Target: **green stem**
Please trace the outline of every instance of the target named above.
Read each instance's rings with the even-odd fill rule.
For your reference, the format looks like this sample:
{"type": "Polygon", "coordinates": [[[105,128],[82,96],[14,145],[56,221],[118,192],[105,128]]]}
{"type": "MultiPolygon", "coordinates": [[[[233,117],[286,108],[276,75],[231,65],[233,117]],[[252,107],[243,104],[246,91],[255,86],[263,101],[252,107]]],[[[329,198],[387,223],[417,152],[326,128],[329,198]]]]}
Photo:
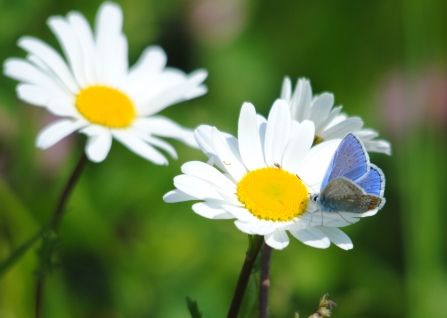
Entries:
{"type": "MultiPolygon", "coordinates": [[[[50,229],[56,234],[58,233],[65,210],[65,207],[69,197],[81,175],[88,161],[87,156],[83,150],[81,157],[80,157],[76,166],[66,184],[60,196],[54,211],[52,219],[50,225],[50,229]]],[[[44,294],[44,288],[46,272],[47,271],[43,270],[40,275],[38,279],[36,288],[35,309],[35,314],[36,318],[42,317],[42,309],[44,294]]],[[[49,244],[50,240],[43,239],[43,244],[49,244]]],[[[46,250],[44,245],[41,250],[46,250]]]]}
{"type": "Polygon", "coordinates": [[[266,244],[263,248],[261,255],[261,266],[260,277],[259,300],[259,318],[268,318],[269,293],[270,281],[270,267],[272,251],[272,248],[266,244]]]}
{"type": "Polygon", "coordinates": [[[237,284],[230,307],[228,313],[227,318],[237,318],[243,299],[252,271],[254,265],[257,257],[264,242],[264,237],[262,236],[255,235],[250,237],[250,241],[248,250],[246,254],[245,261],[241,270],[237,284]]]}

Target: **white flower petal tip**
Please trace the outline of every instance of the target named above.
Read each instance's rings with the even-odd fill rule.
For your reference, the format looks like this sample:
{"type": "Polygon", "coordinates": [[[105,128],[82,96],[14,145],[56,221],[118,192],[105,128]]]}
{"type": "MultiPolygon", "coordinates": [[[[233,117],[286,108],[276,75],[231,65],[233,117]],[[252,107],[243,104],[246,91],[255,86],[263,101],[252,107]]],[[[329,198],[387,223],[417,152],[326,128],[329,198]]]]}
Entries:
{"type": "Polygon", "coordinates": [[[340,248],[345,250],[349,250],[353,248],[353,244],[350,238],[342,231],[337,228],[333,227],[326,227],[318,226],[317,228],[325,234],[326,234],[329,239],[332,243],[336,245],[340,248]]]}
{"type": "Polygon", "coordinates": [[[290,241],[288,236],[286,232],[281,230],[275,230],[274,232],[270,234],[265,236],[265,243],[271,247],[278,250],[282,250],[288,246],[290,241]]]}
{"type": "Polygon", "coordinates": [[[287,101],[291,110],[293,118],[300,123],[305,120],[311,120],[315,125],[315,134],[316,140],[325,141],[344,138],[349,133],[353,133],[358,136],[364,143],[367,151],[387,154],[391,155],[391,147],[389,142],[382,140],[378,140],[372,139],[378,136],[378,134],[370,135],[371,130],[363,128],[363,121],[357,117],[348,117],[344,114],[340,114],[341,106],[337,107],[333,107],[334,103],[334,95],[329,93],[324,93],[318,96],[313,96],[309,80],[302,78],[298,79],[295,90],[291,93],[291,83],[289,78],[285,78],[281,90],[280,96],[287,101]]]}
{"type": "Polygon", "coordinates": [[[112,143],[112,136],[109,130],[103,130],[100,134],[89,137],[86,145],[86,149],[85,149],[88,159],[94,162],[102,162],[107,156],[110,150],[112,143]]]}
{"type": "Polygon", "coordinates": [[[301,229],[297,231],[290,231],[293,236],[305,244],[310,246],[312,247],[324,249],[329,247],[330,245],[330,241],[329,239],[323,232],[316,228],[312,227],[306,227],[308,228],[301,229]]]}
{"type": "Polygon", "coordinates": [[[59,141],[75,131],[81,128],[85,123],[81,121],[75,121],[64,119],[55,122],[51,124],[42,130],[38,135],[36,141],[36,147],[43,149],[46,149],[52,146],[59,141]]]}
{"type": "Polygon", "coordinates": [[[46,22],[60,44],[62,54],[41,40],[30,36],[23,36],[18,41],[18,46],[28,53],[27,58],[9,58],[4,63],[4,74],[20,82],[16,89],[18,97],[22,100],[33,105],[44,107],[53,114],[63,118],[43,130],[37,137],[36,146],[44,149],[51,146],[72,132],[85,128],[84,133],[90,136],[85,148],[88,158],[95,162],[103,161],[108,155],[113,137],[121,142],[136,154],[156,164],[165,165],[169,162],[155,147],[160,148],[168,153],[175,159],[178,155],[173,147],[155,136],[175,138],[194,148],[198,147],[192,131],[166,118],[153,116],[161,110],[174,104],[206,94],[207,89],[203,82],[209,74],[205,69],[199,69],[189,74],[178,69],[166,67],[166,55],[162,48],[155,46],[148,47],[134,66],[129,69],[127,39],[123,32],[123,13],[119,4],[107,1],[101,4],[97,12],[93,30],[86,19],[81,13],[73,11],[64,16],[50,16],[46,22]],[[97,133],[98,126],[102,129],[102,133],[97,133]],[[89,133],[88,127],[96,127],[89,133]]]}
{"type": "Polygon", "coordinates": [[[182,202],[191,200],[195,200],[195,197],[189,195],[179,190],[173,190],[167,193],[163,196],[163,200],[167,203],[171,203],[182,202]]]}

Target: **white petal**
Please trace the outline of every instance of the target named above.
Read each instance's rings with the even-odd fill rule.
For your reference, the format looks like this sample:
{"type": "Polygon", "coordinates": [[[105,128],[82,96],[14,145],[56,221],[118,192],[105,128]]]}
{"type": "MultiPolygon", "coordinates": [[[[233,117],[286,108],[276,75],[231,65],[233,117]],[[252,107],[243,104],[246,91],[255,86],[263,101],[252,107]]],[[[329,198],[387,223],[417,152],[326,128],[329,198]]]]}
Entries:
{"type": "Polygon", "coordinates": [[[212,188],[208,182],[202,180],[192,176],[186,175],[179,175],[174,178],[174,185],[180,190],[189,195],[194,197],[198,200],[208,200],[213,199],[218,200],[222,200],[222,197],[212,188]]]}
{"type": "Polygon", "coordinates": [[[331,242],[341,248],[345,250],[353,249],[353,245],[351,239],[342,231],[337,228],[333,227],[326,227],[318,226],[317,228],[327,235],[331,242]]]}
{"type": "Polygon", "coordinates": [[[136,64],[130,68],[129,74],[125,84],[125,89],[130,92],[134,93],[141,89],[144,89],[144,85],[140,85],[154,78],[161,73],[166,65],[167,58],[165,53],[161,47],[155,46],[150,46],[144,50],[136,64]]]}
{"type": "Polygon", "coordinates": [[[312,97],[312,90],[309,81],[303,78],[299,79],[292,97],[292,107],[291,109],[292,117],[299,122],[309,118],[310,109],[312,97]]]}
{"type": "Polygon", "coordinates": [[[321,127],[321,125],[325,120],[328,116],[334,103],[334,95],[327,93],[323,93],[314,100],[311,107],[309,119],[314,122],[315,126],[317,130],[321,127]]]}
{"type": "Polygon", "coordinates": [[[18,45],[28,52],[35,55],[47,66],[53,71],[55,75],[59,78],[66,88],[70,90],[73,94],[77,94],[79,91],[79,86],[75,81],[72,74],[67,65],[61,56],[50,46],[39,39],[31,37],[26,36],[19,39],[18,45]]]}
{"type": "Polygon", "coordinates": [[[61,17],[54,16],[49,18],[47,22],[50,28],[56,36],[59,42],[68,61],[75,78],[80,87],[85,87],[87,84],[86,78],[84,73],[84,69],[83,58],[80,46],[76,35],[70,24],[61,17]]]}
{"type": "Polygon", "coordinates": [[[284,151],[290,138],[291,130],[291,119],[290,110],[287,103],[283,100],[277,100],[272,107],[269,114],[265,138],[265,161],[268,166],[273,166],[281,163],[284,151]]]}
{"type": "Polygon", "coordinates": [[[95,22],[96,44],[96,69],[99,82],[114,86],[118,84],[120,79],[124,79],[127,74],[127,43],[122,31],[122,25],[123,21],[122,10],[118,4],[109,2],[105,2],[100,7],[97,14],[95,22]]]}
{"type": "Polygon", "coordinates": [[[206,125],[202,125],[195,129],[194,134],[195,139],[199,147],[203,152],[209,159],[208,164],[212,165],[216,165],[218,167],[223,171],[226,171],[222,163],[218,158],[213,145],[212,140],[212,136],[211,132],[213,127],[206,125]]]}
{"type": "Polygon", "coordinates": [[[236,218],[244,222],[250,222],[255,218],[248,210],[243,207],[239,207],[226,204],[225,203],[222,207],[236,218]]]}
{"type": "Polygon", "coordinates": [[[365,128],[367,129],[362,129],[356,132],[355,135],[361,139],[362,139],[362,141],[370,140],[379,136],[378,132],[372,129],[371,129],[365,128]]]}
{"type": "Polygon", "coordinates": [[[223,209],[222,208],[220,204],[216,202],[212,202],[208,201],[209,202],[203,202],[197,203],[192,206],[193,211],[197,214],[210,219],[233,219],[234,217],[229,213],[223,209]]]}
{"type": "Polygon", "coordinates": [[[80,50],[82,55],[83,72],[84,72],[86,84],[89,85],[97,84],[97,80],[95,66],[95,45],[92,31],[87,21],[83,15],[78,12],[70,12],[67,16],[67,20],[68,20],[76,36],[80,46],[80,50]]]}
{"type": "Polygon", "coordinates": [[[321,184],[327,169],[333,156],[341,141],[340,139],[336,139],[321,143],[314,147],[310,149],[310,150],[302,162],[301,166],[296,170],[296,174],[314,191],[312,192],[319,192],[321,184]]]}
{"type": "Polygon", "coordinates": [[[349,133],[354,133],[362,128],[363,124],[362,120],[360,118],[356,117],[351,117],[331,127],[324,131],[323,132],[321,137],[325,140],[328,140],[338,138],[343,138],[349,133]]]}
{"type": "Polygon", "coordinates": [[[111,132],[115,138],[122,143],[128,148],[135,153],[148,160],[156,164],[161,165],[167,165],[168,163],[167,159],[158,151],[155,148],[143,141],[141,139],[125,130],[120,130],[116,129],[111,132]]]}
{"type": "Polygon", "coordinates": [[[271,221],[260,220],[255,217],[251,222],[251,230],[253,234],[262,235],[266,235],[270,234],[276,230],[275,222],[271,221]]]}
{"type": "Polygon", "coordinates": [[[342,227],[350,225],[355,223],[359,221],[362,215],[358,214],[341,212],[327,213],[323,213],[319,211],[316,211],[312,213],[307,213],[300,218],[303,223],[309,226],[313,226],[336,227],[342,227]]]}
{"type": "Polygon", "coordinates": [[[286,170],[292,173],[295,173],[301,164],[303,160],[307,154],[313,143],[315,130],[314,125],[311,121],[306,120],[301,123],[296,131],[293,131],[293,134],[285,150],[282,161],[282,167],[286,170]]]}
{"type": "Polygon", "coordinates": [[[69,91],[58,84],[58,80],[33,64],[25,60],[15,58],[11,58],[6,60],[4,64],[4,74],[17,80],[36,85],[50,90],[59,95],[73,95],[69,91]]]}
{"type": "Polygon", "coordinates": [[[278,250],[281,250],[288,246],[290,241],[288,236],[286,232],[285,231],[280,229],[277,229],[273,232],[265,236],[265,243],[271,247],[278,250]]]}
{"type": "Polygon", "coordinates": [[[72,96],[66,96],[60,95],[50,89],[30,84],[19,84],[16,89],[17,89],[17,93],[20,99],[31,104],[39,106],[43,106],[47,108],[50,112],[58,116],[67,117],[71,117],[79,119],[83,119],[82,115],[80,115],[74,105],[74,101],[72,96]]]}
{"type": "Polygon", "coordinates": [[[36,146],[43,149],[47,149],[65,137],[77,130],[88,124],[84,121],[65,119],[60,120],[56,121],[43,129],[38,135],[36,141],[36,146]]]}
{"type": "Polygon", "coordinates": [[[296,231],[292,230],[289,231],[293,236],[305,244],[316,248],[328,248],[330,245],[330,241],[328,237],[321,231],[318,229],[314,227],[306,227],[308,228],[301,229],[296,231]]]}
{"type": "Polygon", "coordinates": [[[237,228],[244,233],[252,235],[253,233],[251,231],[251,223],[249,222],[245,222],[238,220],[237,219],[234,223],[237,228]]]}
{"type": "Polygon", "coordinates": [[[198,148],[197,142],[194,137],[194,132],[191,130],[183,127],[178,124],[170,119],[162,116],[152,116],[148,118],[139,118],[134,121],[134,127],[144,132],[153,134],[158,136],[177,139],[182,142],[191,147],[198,148]]]}
{"type": "Polygon", "coordinates": [[[38,106],[46,106],[50,99],[49,92],[47,89],[35,85],[29,84],[19,84],[16,88],[17,94],[20,99],[30,104],[38,106]]]}
{"type": "Polygon", "coordinates": [[[211,132],[213,145],[219,160],[226,171],[238,182],[243,178],[247,172],[243,164],[237,149],[233,148],[230,142],[214,127],[213,127],[211,132]]]}
{"type": "Polygon", "coordinates": [[[87,141],[85,149],[87,156],[91,161],[96,162],[100,162],[104,160],[109,152],[111,147],[112,141],[112,135],[109,129],[104,128],[100,134],[90,136],[87,141]]]}
{"type": "Polygon", "coordinates": [[[292,83],[290,78],[286,76],[283,81],[281,92],[280,99],[286,100],[288,102],[290,101],[292,92],[292,83]]]}
{"type": "MultiPolygon", "coordinates": [[[[165,85],[164,85],[158,89],[158,94],[154,95],[153,94],[138,104],[140,116],[148,116],[157,113],[167,107],[177,103],[189,99],[190,92],[195,90],[204,81],[208,74],[206,70],[197,70],[188,76],[182,75],[185,78],[179,83],[175,83],[172,86],[172,81],[166,81],[165,85]]],[[[157,82],[160,78],[160,75],[157,79],[157,82]]],[[[152,86],[150,90],[155,89],[152,86]]],[[[181,71],[177,70],[178,74],[181,71]]],[[[168,72],[169,71],[165,71],[164,74],[168,72]]]]}
{"type": "Polygon", "coordinates": [[[140,132],[134,129],[129,129],[129,131],[131,131],[142,140],[153,146],[155,146],[165,151],[174,159],[178,159],[177,152],[176,152],[174,147],[165,141],[163,140],[147,134],[143,134],[140,132]]]}
{"type": "Polygon", "coordinates": [[[363,143],[367,151],[372,152],[376,152],[383,153],[389,155],[391,155],[391,145],[388,141],[384,140],[365,140],[367,141],[363,141],[363,143]]]}
{"type": "Polygon", "coordinates": [[[183,173],[194,176],[201,179],[208,181],[212,184],[227,192],[232,193],[236,193],[237,189],[236,185],[222,174],[222,173],[215,168],[205,163],[197,161],[191,161],[182,165],[181,169],[183,173]]]}
{"type": "Polygon", "coordinates": [[[202,84],[200,85],[186,93],[185,98],[185,100],[187,100],[195,98],[203,95],[207,93],[208,91],[208,89],[206,85],[202,84]]]}
{"type": "Polygon", "coordinates": [[[163,196],[163,200],[167,203],[174,203],[188,201],[192,200],[196,200],[198,199],[185,193],[180,190],[176,190],[178,189],[174,190],[173,190],[167,193],[163,196]]]}
{"type": "Polygon", "coordinates": [[[320,137],[321,137],[322,134],[324,130],[330,127],[334,124],[335,120],[339,115],[340,112],[342,108],[343,107],[339,106],[332,109],[327,117],[323,122],[319,123],[318,127],[316,127],[316,135],[320,137]]]}
{"type": "Polygon", "coordinates": [[[254,170],[265,166],[264,158],[262,150],[261,142],[258,130],[256,111],[254,107],[251,103],[244,103],[239,117],[238,128],[238,141],[240,154],[248,170],[254,170]]]}
{"type": "Polygon", "coordinates": [[[257,116],[257,120],[258,132],[260,137],[262,150],[263,154],[265,154],[265,138],[267,126],[267,120],[262,116],[258,114],[257,116]]]}

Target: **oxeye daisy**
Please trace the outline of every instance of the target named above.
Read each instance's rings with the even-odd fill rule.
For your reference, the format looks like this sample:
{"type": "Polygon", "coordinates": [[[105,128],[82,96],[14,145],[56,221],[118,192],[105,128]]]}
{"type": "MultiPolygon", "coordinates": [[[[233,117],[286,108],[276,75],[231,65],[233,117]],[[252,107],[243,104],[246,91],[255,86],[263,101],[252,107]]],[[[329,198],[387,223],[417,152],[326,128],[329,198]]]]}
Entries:
{"type": "Polygon", "coordinates": [[[289,77],[285,77],[282,85],[281,94],[281,98],[288,102],[291,109],[293,118],[299,122],[306,120],[311,120],[315,125],[315,143],[328,140],[344,138],[348,133],[352,133],[361,139],[367,151],[383,153],[391,155],[391,145],[387,140],[375,139],[379,135],[376,131],[371,129],[363,128],[363,121],[358,117],[349,117],[345,114],[341,112],[342,107],[340,106],[333,108],[334,100],[333,94],[325,93],[317,96],[313,96],[311,87],[309,81],[303,78],[298,80],[296,87],[292,94],[292,83],[289,77]]]}
{"type": "Polygon", "coordinates": [[[316,209],[309,198],[319,190],[331,159],[340,142],[340,139],[324,142],[312,147],[315,135],[314,123],[306,119],[300,123],[292,119],[290,108],[286,100],[279,100],[274,103],[267,119],[257,114],[253,104],[243,103],[238,124],[238,139],[211,126],[200,126],[195,131],[195,136],[199,146],[209,159],[208,163],[196,161],[185,163],[182,167],[183,174],[174,178],[175,189],[164,196],[165,202],[176,202],[192,200],[200,200],[205,202],[195,203],[191,208],[199,215],[212,219],[236,219],[235,224],[238,229],[247,234],[264,236],[266,244],[276,249],[284,249],[289,243],[288,232],[307,245],[319,248],[328,248],[331,242],[344,249],[352,249],[352,243],[348,236],[336,227],[354,224],[362,215],[357,215],[342,217],[338,214],[323,216],[319,213],[312,213],[316,209]]]}
{"type": "Polygon", "coordinates": [[[83,15],[78,12],[69,12],[66,17],[53,16],[48,19],[48,24],[60,43],[65,60],[56,50],[37,38],[26,36],[19,39],[18,45],[28,53],[27,59],[11,58],[4,63],[4,74],[21,82],[17,87],[18,97],[28,103],[46,108],[52,113],[63,118],[42,129],[37,138],[36,145],[44,149],[50,147],[68,135],[76,131],[86,134],[88,138],[85,151],[91,161],[99,162],[105,159],[110,149],[113,137],[118,140],[135,153],[156,164],[167,164],[167,159],[154,146],[162,149],[175,158],[176,152],[172,146],[156,136],[174,138],[197,148],[192,131],[163,116],[154,116],[160,111],[173,104],[200,96],[206,93],[206,88],[202,83],[208,74],[205,70],[198,70],[188,75],[178,69],[166,67],[166,54],[159,46],[151,46],[146,49],[133,67],[128,67],[127,40],[122,31],[123,15],[120,6],[114,3],[106,2],[100,6],[96,17],[94,34],[83,15]]]}

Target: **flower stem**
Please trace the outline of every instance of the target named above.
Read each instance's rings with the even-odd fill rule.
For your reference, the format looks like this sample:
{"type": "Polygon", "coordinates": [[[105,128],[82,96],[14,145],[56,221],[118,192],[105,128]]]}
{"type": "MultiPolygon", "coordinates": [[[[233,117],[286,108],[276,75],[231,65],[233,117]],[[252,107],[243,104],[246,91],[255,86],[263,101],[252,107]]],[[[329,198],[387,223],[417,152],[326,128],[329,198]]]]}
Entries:
{"type": "Polygon", "coordinates": [[[227,318],[237,318],[243,299],[252,271],[254,265],[257,257],[264,242],[264,237],[262,236],[255,235],[249,237],[249,247],[245,259],[237,284],[230,307],[228,313],[227,318]]]}
{"type": "Polygon", "coordinates": [[[270,272],[270,267],[272,251],[271,247],[267,245],[264,245],[261,255],[260,283],[259,296],[259,318],[268,318],[269,291],[270,283],[270,278],[269,280],[270,272]]]}
{"type": "MultiPolygon", "coordinates": [[[[56,206],[54,210],[52,219],[50,223],[50,229],[56,234],[58,233],[65,210],[65,208],[67,201],[88,161],[87,157],[84,151],[83,151],[74,170],[68,180],[60,196],[56,206]]],[[[35,306],[35,314],[36,318],[42,317],[42,310],[44,294],[44,288],[47,269],[43,268],[38,278],[36,289],[35,306]]],[[[46,244],[50,244],[51,241],[44,238],[42,250],[46,250],[46,244]]],[[[46,263],[44,259],[42,263],[46,263]]],[[[49,257],[51,258],[51,254],[49,257]]]]}
{"type": "Polygon", "coordinates": [[[81,156],[65,187],[62,192],[57,205],[54,212],[51,224],[52,229],[56,233],[58,233],[60,225],[63,215],[65,211],[65,206],[70,195],[72,191],[88,161],[87,157],[84,151],[83,151],[81,156]]]}

